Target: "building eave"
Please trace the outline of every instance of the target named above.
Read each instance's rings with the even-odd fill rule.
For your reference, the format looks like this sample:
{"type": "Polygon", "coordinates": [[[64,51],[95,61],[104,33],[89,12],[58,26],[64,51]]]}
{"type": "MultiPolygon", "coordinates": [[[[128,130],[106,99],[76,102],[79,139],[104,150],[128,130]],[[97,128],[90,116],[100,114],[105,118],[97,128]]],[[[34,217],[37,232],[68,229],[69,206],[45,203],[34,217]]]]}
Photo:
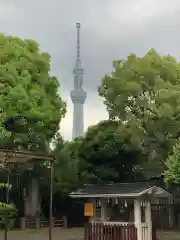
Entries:
{"type": "Polygon", "coordinates": [[[73,198],[134,198],[138,197],[138,194],[75,194],[71,193],[69,196],[73,198]]]}
{"type": "Polygon", "coordinates": [[[72,198],[135,198],[133,199],[138,198],[142,196],[149,195],[147,196],[152,196],[162,198],[167,198],[171,196],[172,195],[165,190],[159,187],[154,186],[149,188],[148,188],[145,190],[138,193],[134,193],[120,194],[96,194],[82,193],[84,194],[73,192],[70,194],[68,195],[72,198]]]}

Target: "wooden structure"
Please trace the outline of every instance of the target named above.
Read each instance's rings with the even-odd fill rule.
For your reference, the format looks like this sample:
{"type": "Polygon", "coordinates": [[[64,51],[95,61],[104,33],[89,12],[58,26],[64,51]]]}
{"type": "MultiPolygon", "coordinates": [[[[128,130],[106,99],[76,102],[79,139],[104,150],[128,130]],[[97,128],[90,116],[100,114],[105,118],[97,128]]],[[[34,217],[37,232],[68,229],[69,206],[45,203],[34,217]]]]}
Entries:
{"type": "Polygon", "coordinates": [[[84,240],[126,240],[137,240],[137,230],[134,225],[125,225],[127,226],[121,225],[115,226],[106,224],[98,223],[88,223],[87,225],[86,223],[84,234],[84,240]]]}
{"type": "MultiPolygon", "coordinates": [[[[52,184],[53,170],[54,156],[53,156],[49,154],[39,153],[27,151],[15,151],[7,149],[0,149],[0,167],[8,170],[8,173],[11,167],[19,164],[24,166],[25,168],[28,162],[32,164],[38,161],[40,162],[43,161],[43,162],[47,160],[50,171],[50,194],[49,213],[49,240],[53,239],[52,238],[53,217],[52,216],[52,184]]],[[[5,228],[5,235],[4,239],[7,240],[7,225],[5,228]]]]}
{"type": "MultiPolygon", "coordinates": [[[[85,240],[95,240],[98,238],[93,238],[89,236],[96,236],[96,228],[102,230],[98,230],[103,238],[108,239],[113,239],[106,236],[108,231],[115,232],[111,234],[124,234],[124,232],[130,232],[122,236],[125,238],[116,238],[119,240],[127,240],[131,239],[144,240],[157,240],[153,230],[152,224],[151,207],[151,203],[154,199],[158,198],[160,199],[167,198],[171,195],[168,192],[159,187],[154,186],[150,186],[149,183],[121,183],[119,184],[93,185],[85,185],[83,189],[79,189],[75,192],[73,192],[69,195],[73,198],[83,198],[85,201],[85,203],[93,203],[93,206],[91,210],[85,211],[85,214],[90,216],[89,221],[92,224],[85,228],[85,233],[86,237],[85,240]],[[89,232],[88,238],[87,236],[87,232],[89,232]],[[132,234],[131,238],[128,234],[132,234]],[[129,230],[131,228],[136,230],[129,230]]],[[[84,210],[87,210],[86,206],[84,210]]]]}
{"type": "Polygon", "coordinates": [[[27,151],[14,151],[6,149],[0,149],[0,165],[3,167],[8,167],[9,164],[18,163],[24,163],[24,164],[28,162],[36,162],[37,160],[42,161],[48,161],[52,162],[54,159],[52,155],[48,155],[43,153],[38,153],[27,151]]]}
{"type": "MultiPolygon", "coordinates": [[[[34,217],[36,218],[31,217],[33,218],[21,218],[20,220],[20,224],[22,229],[34,229],[47,228],[49,225],[49,220],[45,218],[39,217],[41,218],[34,217]]],[[[52,218],[52,227],[57,228],[67,228],[67,220],[65,216],[62,219],[52,218]]]]}

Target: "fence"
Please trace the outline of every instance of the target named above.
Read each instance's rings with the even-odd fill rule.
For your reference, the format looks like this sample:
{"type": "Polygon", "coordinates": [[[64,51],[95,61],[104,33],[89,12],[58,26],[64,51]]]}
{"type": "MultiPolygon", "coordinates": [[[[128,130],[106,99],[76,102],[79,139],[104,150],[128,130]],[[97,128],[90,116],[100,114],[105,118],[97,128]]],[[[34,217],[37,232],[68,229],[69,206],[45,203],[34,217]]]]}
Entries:
{"type": "Polygon", "coordinates": [[[85,226],[84,236],[84,240],[137,240],[137,230],[134,225],[107,225],[100,223],[87,223],[85,226]]]}
{"type": "MultiPolygon", "coordinates": [[[[21,218],[20,221],[20,227],[24,229],[37,228],[35,229],[44,228],[48,227],[49,223],[48,219],[44,218],[21,218]]],[[[62,227],[66,228],[67,226],[67,222],[66,217],[61,218],[63,219],[59,219],[53,218],[53,227],[57,227],[62,228],[62,227]]]]}
{"type": "Polygon", "coordinates": [[[180,229],[180,205],[174,204],[153,204],[152,207],[152,219],[157,229],[169,230],[172,229],[180,229]]]}

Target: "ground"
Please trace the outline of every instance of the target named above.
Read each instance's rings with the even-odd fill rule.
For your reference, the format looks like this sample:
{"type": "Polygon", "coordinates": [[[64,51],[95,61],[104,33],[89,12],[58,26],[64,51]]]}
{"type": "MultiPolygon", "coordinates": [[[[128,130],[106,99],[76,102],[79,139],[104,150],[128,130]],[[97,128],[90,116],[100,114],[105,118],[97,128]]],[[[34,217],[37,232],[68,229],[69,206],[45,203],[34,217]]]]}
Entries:
{"type": "Polygon", "coordinates": [[[157,234],[158,240],[179,240],[180,238],[180,230],[179,232],[177,231],[161,231],[157,232],[157,234]]]}
{"type": "MultiPolygon", "coordinates": [[[[19,239],[28,240],[38,240],[42,239],[44,240],[48,240],[48,229],[45,229],[40,231],[30,230],[16,231],[12,231],[8,232],[8,240],[21,240],[19,239]]],[[[79,228],[67,229],[60,229],[56,228],[54,229],[53,230],[53,240],[79,240],[83,239],[83,229],[79,228]]],[[[0,235],[0,240],[3,240],[4,233],[1,230],[0,235]]]]}
{"type": "MultiPolygon", "coordinates": [[[[8,240],[18,240],[22,239],[31,240],[38,240],[42,239],[44,240],[48,240],[48,229],[43,229],[45,230],[38,231],[32,230],[14,231],[10,231],[8,234],[8,240]]],[[[81,228],[64,229],[60,229],[56,228],[57,229],[53,229],[53,240],[83,240],[83,229],[81,228]]],[[[180,238],[180,232],[176,232],[170,231],[168,232],[158,232],[158,240],[179,240],[180,238]]],[[[3,237],[4,235],[2,231],[0,233],[0,240],[1,240],[5,239],[3,237]]]]}

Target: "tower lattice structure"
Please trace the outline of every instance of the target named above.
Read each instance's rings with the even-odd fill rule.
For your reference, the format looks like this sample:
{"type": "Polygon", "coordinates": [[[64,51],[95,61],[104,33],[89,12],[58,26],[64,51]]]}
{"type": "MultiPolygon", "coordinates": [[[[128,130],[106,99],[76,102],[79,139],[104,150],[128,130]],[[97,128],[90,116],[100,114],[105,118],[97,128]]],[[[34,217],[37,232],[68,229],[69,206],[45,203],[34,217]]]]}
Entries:
{"type": "Polygon", "coordinates": [[[80,54],[80,23],[76,23],[77,37],[77,48],[76,57],[75,68],[73,69],[74,81],[74,89],[71,91],[70,96],[74,106],[73,115],[73,125],[72,138],[74,139],[78,137],[83,136],[84,132],[84,116],[83,109],[84,103],[86,99],[87,94],[83,89],[83,77],[84,71],[82,65],[80,54]]]}

